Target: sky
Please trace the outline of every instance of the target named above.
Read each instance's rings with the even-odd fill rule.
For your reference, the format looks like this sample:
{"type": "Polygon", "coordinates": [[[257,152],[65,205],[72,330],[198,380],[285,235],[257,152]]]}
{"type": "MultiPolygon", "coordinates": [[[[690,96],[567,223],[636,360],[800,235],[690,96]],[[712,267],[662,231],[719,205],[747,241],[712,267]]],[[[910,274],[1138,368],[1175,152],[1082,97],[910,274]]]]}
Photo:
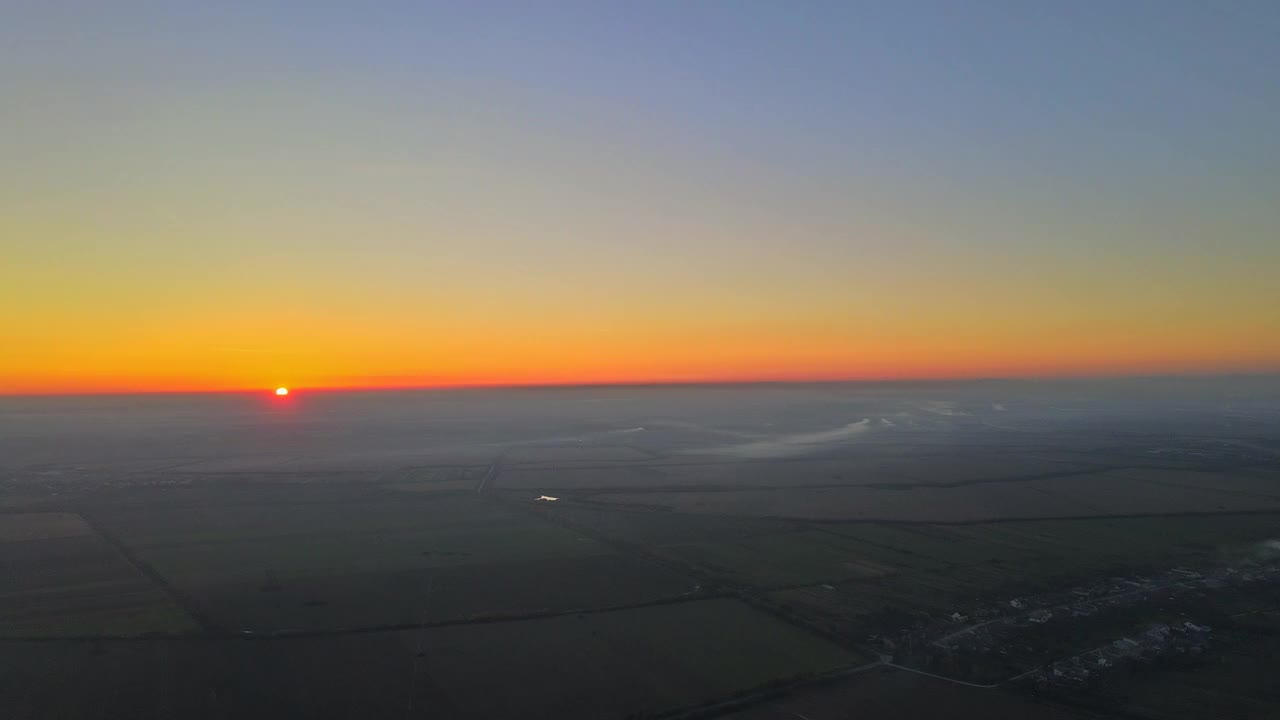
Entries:
{"type": "Polygon", "coordinates": [[[1263,372],[1280,370],[1280,7],[1276,2],[512,2],[75,2],[12,0],[0,9],[0,394],[550,383],[855,379],[1263,372]]]}

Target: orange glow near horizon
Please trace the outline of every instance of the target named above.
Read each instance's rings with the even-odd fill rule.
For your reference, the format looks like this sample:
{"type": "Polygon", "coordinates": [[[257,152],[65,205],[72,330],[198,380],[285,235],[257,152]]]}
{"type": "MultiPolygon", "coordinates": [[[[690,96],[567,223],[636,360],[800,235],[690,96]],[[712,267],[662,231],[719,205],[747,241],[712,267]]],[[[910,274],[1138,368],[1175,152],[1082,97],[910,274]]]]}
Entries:
{"type": "Polygon", "coordinates": [[[1157,283],[1135,284],[1135,268],[1057,267],[1033,275],[993,262],[979,276],[951,279],[910,266],[878,268],[850,260],[846,272],[780,258],[762,270],[753,263],[684,271],[678,259],[644,253],[633,267],[583,266],[566,257],[536,275],[469,257],[467,273],[424,266],[423,277],[356,250],[331,256],[300,254],[289,275],[213,279],[192,269],[119,266],[109,274],[93,267],[32,266],[9,275],[10,307],[28,309],[0,316],[0,394],[271,391],[286,377],[291,388],[316,389],[926,379],[1280,372],[1280,306],[1264,262],[1241,267],[1231,282],[1167,260],[1157,283]]]}
{"type": "Polygon", "coordinates": [[[0,394],[258,391],[288,377],[290,388],[326,389],[784,381],[876,380],[1231,373],[1280,371],[1280,334],[1267,330],[1280,305],[1248,315],[1230,313],[1226,303],[1262,302],[1262,296],[1232,297],[1228,291],[1206,299],[1199,313],[1181,308],[1179,322],[1156,323],[1118,298],[1097,297],[1092,304],[1049,304],[1029,290],[1024,299],[966,297],[969,306],[939,299],[932,305],[919,300],[869,312],[854,288],[844,302],[825,293],[783,294],[774,307],[748,296],[728,302],[690,287],[680,297],[656,298],[638,310],[612,298],[593,304],[549,297],[521,287],[506,302],[486,308],[473,299],[427,317],[396,306],[397,293],[371,306],[368,297],[327,299],[313,292],[314,309],[292,306],[273,313],[260,310],[271,298],[248,299],[238,308],[168,308],[158,304],[132,313],[62,315],[62,308],[46,308],[47,323],[20,323],[4,333],[18,351],[0,354],[0,394]]]}
{"type": "Polygon", "coordinates": [[[1275,197],[1280,171],[1266,109],[1280,106],[1272,76],[1238,69],[1270,67],[1272,25],[1204,7],[1204,23],[1234,22],[1230,43],[1196,45],[1196,73],[1186,73],[1184,33],[1085,13],[1009,24],[947,21],[946,33],[919,32],[938,13],[856,23],[846,8],[800,13],[713,11],[694,23],[681,4],[639,3],[637,22],[620,23],[605,9],[557,13],[531,7],[519,24],[461,2],[414,13],[300,12],[284,3],[253,13],[210,12],[200,4],[158,14],[137,3],[79,3],[73,14],[41,2],[0,24],[6,93],[16,124],[0,140],[0,395],[245,391],[287,408],[272,392],[284,382],[302,397],[314,389],[993,378],[1280,372],[1280,218],[1275,197]],[[1055,49],[1028,58],[1029,29],[1055,49]],[[1038,63],[1036,71],[1007,61],[999,48],[1038,63]],[[1066,93],[1040,92],[1041,76],[1066,93]]]}
{"type": "MultiPolygon", "coordinates": [[[[219,364],[216,358],[178,360],[153,368],[137,365],[120,372],[73,376],[32,373],[23,378],[6,377],[0,387],[1,394],[74,394],[172,392],[246,392],[260,386],[263,374],[289,374],[296,385],[314,390],[338,390],[583,385],[672,384],[731,382],[790,382],[936,380],[1003,377],[1070,377],[1275,372],[1276,366],[1265,361],[1236,362],[1228,348],[1173,357],[1159,353],[1120,353],[1109,347],[1070,355],[1051,345],[1034,351],[975,349],[944,356],[945,349],[905,343],[899,346],[838,352],[828,348],[740,348],[710,353],[706,348],[684,356],[641,355],[641,348],[565,348],[567,358],[554,356],[542,348],[477,351],[473,362],[469,356],[437,356],[422,365],[436,365],[429,371],[414,371],[412,358],[398,358],[401,363],[384,363],[385,373],[370,372],[356,358],[325,363],[281,353],[291,358],[286,373],[248,363],[238,367],[219,364]]],[[[291,397],[289,388],[275,387],[271,393],[278,398],[291,397]]]]}

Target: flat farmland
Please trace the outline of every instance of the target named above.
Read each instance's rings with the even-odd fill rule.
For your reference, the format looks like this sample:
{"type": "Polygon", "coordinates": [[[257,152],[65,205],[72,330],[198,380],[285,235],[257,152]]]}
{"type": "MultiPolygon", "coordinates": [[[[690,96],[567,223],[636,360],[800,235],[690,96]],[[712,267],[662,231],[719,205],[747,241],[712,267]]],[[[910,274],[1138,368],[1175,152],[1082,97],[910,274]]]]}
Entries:
{"type": "Polygon", "coordinates": [[[869,457],[854,457],[837,459],[788,458],[758,459],[751,462],[727,461],[716,456],[691,458],[687,461],[670,463],[661,468],[665,477],[664,484],[671,487],[688,486],[691,490],[706,486],[748,488],[792,487],[813,485],[854,484],[873,482],[887,482],[890,478],[888,469],[892,460],[873,455],[869,457]]]}
{"type": "Polygon", "coordinates": [[[283,579],[268,587],[261,581],[192,585],[191,590],[212,617],[229,629],[259,632],[300,631],[339,631],[345,629],[396,626],[523,616],[629,605],[671,598],[694,592],[695,582],[669,570],[624,556],[608,554],[583,557],[549,558],[517,562],[457,565],[434,568],[321,574],[283,579]]]}
{"type": "MultiPolygon", "coordinates": [[[[748,463],[727,461],[717,456],[672,456],[658,460],[639,454],[635,457],[602,457],[592,465],[567,461],[546,468],[540,463],[517,463],[510,454],[500,485],[506,488],[523,488],[581,492],[619,490],[647,493],[687,489],[692,493],[705,488],[728,489],[819,488],[850,486],[906,488],[913,486],[953,485],[974,482],[1029,479],[1062,473],[1087,472],[1092,466],[1052,456],[1043,457],[1008,454],[926,454],[915,456],[880,451],[835,459],[791,458],[757,459],[748,463]]],[[[569,450],[563,450],[568,458],[575,457],[569,450]]]]}
{"type": "Polygon", "coordinates": [[[487,466],[459,466],[455,467],[417,467],[385,472],[378,479],[382,487],[390,490],[415,493],[429,493],[474,491],[480,480],[487,472],[487,466]]]}
{"type": "Polygon", "coordinates": [[[1242,561],[1253,555],[1262,542],[1275,536],[1280,515],[1265,515],[1027,521],[970,525],[907,525],[860,523],[822,526],[825,532],[842,534],[855,543],[851,551],[866,561],[896,569],[894,574],[832,583],[830,587],[815,586],[780,590],[768,595],[775,602],[818,625],[860,641],[882,621],[881,615],[891,609],[902,625],[904,613],[914,610],[946,613],[1001,601],[1015,596],[1066,588],[1105,577],[1172,567],[1242,561]]]}
{"type": "Polygon", "coordinates": [[[518,508],[487,503],[473,496],[384,499],[278,505],[274,503],[169,507],[159,506],[146,510],[103,510],[95,514],[97,521],[164,576],[177,581],[233,581],[263,578],[269,573],[279,578],[334,572],[426,568],[550,557],[584,556],[608,553],[607,547],[549,524],[518,508]]]}
{"type": "Polygon", "coordinates": [[[709,600],[574,617],[453,627],[402,633],[403,642],[420,651],[431,678],[443,688],[458,717],[622,717],[701,703],[772,682],[865,661],[821,639],[734,600],[709,600]]]}
{"type": "Polygon", "coordinates": [[[833,534],[814,531],[792,531],[781,533],[695,543],[662,545],[655,549],[659,554],[691,563],[702,571],[737,583],[749,585],[776,585],[835,582],[851,578],[871,578],[895,572],[892,568],[868,560],[855,543],[833,534]]]}
{"type": "Polygon", "coordinates": [[[727,582],[764,588],[809,584],[847,585],[861,596],[869,593],[904,601],[916,595],[948,602],[1000,592],[1028,592],[1138,568],[1217,562],[1276,535],[1280,514],[1059,519],[963,524],[893,523],[880,522],[810,523],[794,520],[674,513],[651,510],[609,509],[604,506],[557,503],[537,506],[544,513],[594,534],[638,546],[687,566],[695,573],[727,582]],[[906,581],[907,596],[893,586],[906,581]],[[926,590],[922,593],[909,592],[911,583],[926,590]]]}
{"type": "Polygon", "coordinates": [[[848,485],[900,486],[962,484],[977,481],[1012,480],[1064,473],[1087,471],[1093,466],[1080,462],[1076,456],[1002,451],[985,452],[942,450],[906,453],[894,448],[863,448],[859,454],[825,459],[803,458],[786,458],[749,462],[700,462],[674,463],[663,469],[672,484],[695,486],[713,484],[731,487],[786,487],[848,485]]]}
{"type": "Polygon", "coordinates": [[[1219,474],[1206,477],[1187,471],[1104,471],[1051,478],[989,482],[933,487],[909,484],[868,487],[802,487],[736,490],[732,489],[640,492],[607,492],[591,496],[594,502],[671,509],[679,512],[823,520],[851,519],[908,522],[978,522],[1015,518],[1057,517],[1280,509],[1280,494],[1266,495],[1257,489],[1267,481],[1248,475],[1219,474]]]}
{"type": "Polygon", "coordinates": [[[738,491],[698,492],[615,493],[598,495],[593,501],[640,507],[668,508],[679,512],[821,520],[855,519],[934,522],[973,522],[1013,516],[1018,517],[1053,516],[1068,512],[1083,514],[1092,512],[1089,506],[1081,504],[1068,508],[1023,483],[952,488],[925,488],[889,489],[853,487],[807,488],[784,488],[738,491]]]}
{"type": "Polygon", "coordinates": [[[798,523],[771,518],[694,515],[646,510],[628,510],[604,504],[580,504],[569,502],[537,504],[537,511],[557,520],[591,529],[604,535],[630,543],[648,546],[741,539],[787,531],[798,527],[798,523]]]}
{"type": "Polygon", "coordinates": [[[1124,477],[1167,487],[1186,487],[1230,494],[1232,495],[1268,499],[1280,499],[1280,472],[1260,468],[1235,471],[1202,471],[1133,469],[1125,471],[1124,477]]]}
{"type": "Polygon", "coordinates": [[[1088,471],[1091,466],[1054,457],[995,456],[953,457],[949,455],[902,456],[895,453],[872,452],[862,456],[833,459],[793,458],[760,459],[747,463],[726,461],[716,456],[672,456],[665,458],[603,459],[595,464],[557,463],[555,467],[509,462],[502,475],[500,487],[554,490],[582,497],[607,492],[653,493],[713,490],[755,490],[857,487],[906,489],[915,486],[946,486],[974,482],[1009,481],[1088,471]]]}
{"type": "MultiPolygon", "coordinates": [[[[585,444],[566,446],[518,446],[507,449],[503,460],[510,465],[532,465],[547,464],[559,467],[571,467],[578,464],[589,463],[593,464],[604,463],[643,461],[651,459],[651,455],[631,446],[616,444],[585,444]]],[[[618,437],[626,437],[626,431],[612,433],[618,437]]]]}
{"type": "Polygon", "coordinates": [[[0,603],[0,637],[57,637],[90,635],[131,636],[152,633],[181,633],[196,630],[196,624],[160,589],[100,537],[77,515],[68,513],[31,513],[27,514],[0,514],[0,603]]]}
{"type": "Polygon", "coordinates": [[[1089,506],[1096,514],[1162,513],[1280,509],[1280,493],[1262,494],[1257,491],[1260,482],[1247,474],[1223,473],[1204,473],[1180,470],[1125,469],[1095,473],[1085,476],[1033,482],[1032,486],[1068,504],[1089,506]]]}
{"type": "Polygon", "coordinates": [[[1126,688],[1127,694],[1123,707],[1131,716],[1160,718],[1168,720],[1197,720],[1208,717],[1259,719],[1274,718],[1280,701],[1280,692],[1276,691],[1273,659],[1280,650],[1280,644],[1273,635],[1251,642],[1247,648],[1234,648],[1219,653],[1215,663],[1182,670],[1173,670],[1138,678],[1133,687],[1126,688]]]}
{"type": "Polygon", "coordinates": [[[535,493],[556,491],[646,487],[661,485],[668,482],[663,468],[637,464],[620,464],[615,466],[599,467],[558,467],[522,466],[504,468],[496,487],[506,490],[525,489],[535,493]]]}
{"type": "Polygon", "coordinates": [[[981,720],[1019,720],[1030,717],[1046,720],[1073,720],[1092,716],[1072,710],[1039,702],[1004,691],[968,687],[891,668],[877,668],[839,681],[801,691],[787,697],[723,716],[732,720],[793,720],[797,718],[821,718],[829,720],[858,720],[864,718],[917,718],[940,717],[981,720]]]}
{"type": "Polygon", "coordinates": [[[8,720],[44,720],[48,718],[128,718],[132,720],[260,718],[374,718],[451,717],[456,713],[416,663],[413,653],[395,633],[361,633],[346,635],[268,640],[205,637],[200,639],[150,638],[125,642],[0,642],[0,716],[8,720]]]}
{"type": "Polygon", "coordinates": [[[1093,577],[1143,568],[1219,562],[1248,551],[1259,542],[1273,536],[1280,525],[1280,513],[1239,516],[1216,516],[1068,519],[964,525],[903,525],[860,523],[823,526],[824,530],[856,540],[861,554],[869,560],[899,568],[906,574],[952,575],[994,586],[1026,590],[1058,586],[1083,577],[1093,577]]]}
{"type": "Polygon", "coordinates": [[[0,643],[0,715],[8,720],[33,720],[51,717],[204,718],[417,718],[424,717],[617,718],[702,703],[768,683],[856,663],[864,660],[737,601],[710,600],[579,616],[416,630],[282,638],[205,638],[198,642],[163,638],[126,642],[0,643]]]}
{"type": "Polygon", "coordinates": [[[132,507],[100,510],[99,521],[142,562],[190,598],[223,629],[263,632],[388,626],[629,605],[690,593],[694,584],[689,578],[640,560],[618,555],[606,545],[548,522],[518,506],[489,502],[471,494],[343,503],[183,506],[143,512],[132,507]]]}
{"type": "Polygon", "coordinates": [[[80,516],[74,513],[51,512],[47,513],[14,513],[0,514],[0,543],[9,542],[52,540],[60,538],[85,537],[93,535],[93,531],[80,516]]]}

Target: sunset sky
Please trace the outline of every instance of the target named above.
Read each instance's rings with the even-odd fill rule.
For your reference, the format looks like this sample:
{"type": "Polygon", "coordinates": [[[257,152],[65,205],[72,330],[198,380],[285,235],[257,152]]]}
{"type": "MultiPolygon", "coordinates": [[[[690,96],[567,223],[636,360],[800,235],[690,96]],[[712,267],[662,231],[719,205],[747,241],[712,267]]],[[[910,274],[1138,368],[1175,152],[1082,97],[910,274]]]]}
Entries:
{"type": "Polygon", "coordinates": [[[20,1],[0,9],[0,393],[552,383],[1253,372],[1280,368],[1280,2],[393,2],[99,2],[20,1]]]}

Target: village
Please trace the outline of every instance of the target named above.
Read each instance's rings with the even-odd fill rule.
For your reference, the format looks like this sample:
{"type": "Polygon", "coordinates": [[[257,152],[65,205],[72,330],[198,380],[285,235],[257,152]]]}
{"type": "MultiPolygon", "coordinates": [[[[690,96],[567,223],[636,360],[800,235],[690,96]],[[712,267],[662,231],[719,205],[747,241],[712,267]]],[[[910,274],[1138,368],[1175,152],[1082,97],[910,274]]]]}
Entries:
{"type": "Polygon", "coordinates": [[[1160,661],[1199,658],[1212,648],[1214,629],[1205,619],[1193,616],[1194,600],[1242,589],[1274,586],[1280,582],[1280,565],[1273,561],[1195,569],[1177,567],[1154,573],[1111,578],[1086,586],[1034,596],[1006,598],[995,604],[951,613],[941,618],[923,617],[914,625],[895,634],[872,635],[868,640],[888,662],[972,684],[987,686],[1026,684],[1038,692],[1047,689],[1079,689],[1094,685],[1114,669],[1160,661]]]}

